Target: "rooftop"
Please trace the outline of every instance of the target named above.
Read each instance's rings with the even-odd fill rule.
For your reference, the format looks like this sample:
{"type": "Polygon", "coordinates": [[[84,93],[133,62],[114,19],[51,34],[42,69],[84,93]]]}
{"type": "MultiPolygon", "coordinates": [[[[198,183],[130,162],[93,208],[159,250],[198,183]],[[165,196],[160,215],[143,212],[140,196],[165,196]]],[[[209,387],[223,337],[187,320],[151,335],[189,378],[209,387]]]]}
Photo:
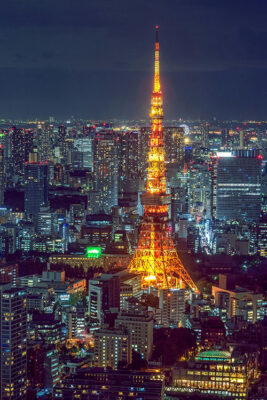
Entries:
{"type": "Polygon", "coordinates": [[[197,359],[227,359],[231,358],[231,353],[227,351],[211,350],[207,351],[204,351],[198,354],[197,359]]]}

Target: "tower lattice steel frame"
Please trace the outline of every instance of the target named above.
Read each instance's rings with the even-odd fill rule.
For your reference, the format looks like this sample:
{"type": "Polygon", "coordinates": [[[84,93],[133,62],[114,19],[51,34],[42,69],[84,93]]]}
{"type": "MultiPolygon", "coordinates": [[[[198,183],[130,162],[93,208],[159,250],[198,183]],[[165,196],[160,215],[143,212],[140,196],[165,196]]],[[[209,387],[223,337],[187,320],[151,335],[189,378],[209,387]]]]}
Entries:
{"type": "Polygon", "coordinates": [[[142,286],[147,287],[151,286],[159,289],[168,288],[176,288],[187,285],[195,292],[199,292],[193,281],[187,272],[177,254],[171,235],[171,230],[169,225],[168,210],[170,202],[170,196],[166,192],[165,159],[162,124],[163,116],[163,107],[162,94],[160,85],[159,62],[159,51],[158,26],[156,26],[155,59],[154,84],[154,88],[151,99],[151,109],[150,113],[151,123],[151,131],[149,140],[148,163],[147,172],[146,191],[142,196],[141,200],[144,207],[144,216],[136,251],[130,263],[129,268],[131,272],[142,274],[142,286]]]}

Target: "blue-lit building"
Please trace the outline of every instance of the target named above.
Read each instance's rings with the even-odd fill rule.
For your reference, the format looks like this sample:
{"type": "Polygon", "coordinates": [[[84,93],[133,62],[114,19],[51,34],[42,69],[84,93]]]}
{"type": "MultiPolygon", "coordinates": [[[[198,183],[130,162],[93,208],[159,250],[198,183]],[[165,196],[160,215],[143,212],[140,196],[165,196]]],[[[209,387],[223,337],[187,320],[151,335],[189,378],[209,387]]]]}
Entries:
{"type": "Polygon", "coordinates": [[[41,205],[46,205],[48,202],[48,165],[41,163],[26,163],[25,166],[25,214],[30,215],[36,216],[40,211],[41,205]]]}
{"type": "Polygon", "coordinates": [[[262,158],[255,150],[239,150],[232,153],[230,152],[218,153],[217,164],[216,204],[216,218],[222,220],[245,220],[251,221],[259,219],[261,210],[261,164],[262,158]]]}

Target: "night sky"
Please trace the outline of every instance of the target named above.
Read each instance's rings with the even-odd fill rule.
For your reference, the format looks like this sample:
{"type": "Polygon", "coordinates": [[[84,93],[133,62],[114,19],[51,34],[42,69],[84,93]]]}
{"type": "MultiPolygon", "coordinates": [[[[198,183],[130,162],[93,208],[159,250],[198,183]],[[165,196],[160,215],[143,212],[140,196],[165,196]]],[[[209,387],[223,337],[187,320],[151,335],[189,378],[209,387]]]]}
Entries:
{"type": "Polygon", "coordinates": [[[261,0],[41,0],[1,0],[0,19],[0,118],[24,118],[56,116],[62,118],[73,116],[96,119],[125,118],[133,119],[147,118],[152,87],[154,26],[159,23],[162,86],[164,97],[164,110],[167,118],[210,118],[214,116],[220,119],[267,119],[267,0],[261,0]]]}

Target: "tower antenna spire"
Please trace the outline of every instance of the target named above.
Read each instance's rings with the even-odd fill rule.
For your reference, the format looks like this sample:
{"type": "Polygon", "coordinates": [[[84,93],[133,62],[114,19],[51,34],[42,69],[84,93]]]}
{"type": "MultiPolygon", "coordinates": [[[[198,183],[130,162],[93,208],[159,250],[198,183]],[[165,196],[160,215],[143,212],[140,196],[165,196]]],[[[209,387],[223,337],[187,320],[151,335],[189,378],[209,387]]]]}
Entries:
{"type": "Polygon", "coordinates": [[[155,50],[155,59],[154,76],[154,92],[160,92],[160,80],[159,61],[159,27],[157,24],[155,28],[156,29],[156,33],[155,50]]]}

